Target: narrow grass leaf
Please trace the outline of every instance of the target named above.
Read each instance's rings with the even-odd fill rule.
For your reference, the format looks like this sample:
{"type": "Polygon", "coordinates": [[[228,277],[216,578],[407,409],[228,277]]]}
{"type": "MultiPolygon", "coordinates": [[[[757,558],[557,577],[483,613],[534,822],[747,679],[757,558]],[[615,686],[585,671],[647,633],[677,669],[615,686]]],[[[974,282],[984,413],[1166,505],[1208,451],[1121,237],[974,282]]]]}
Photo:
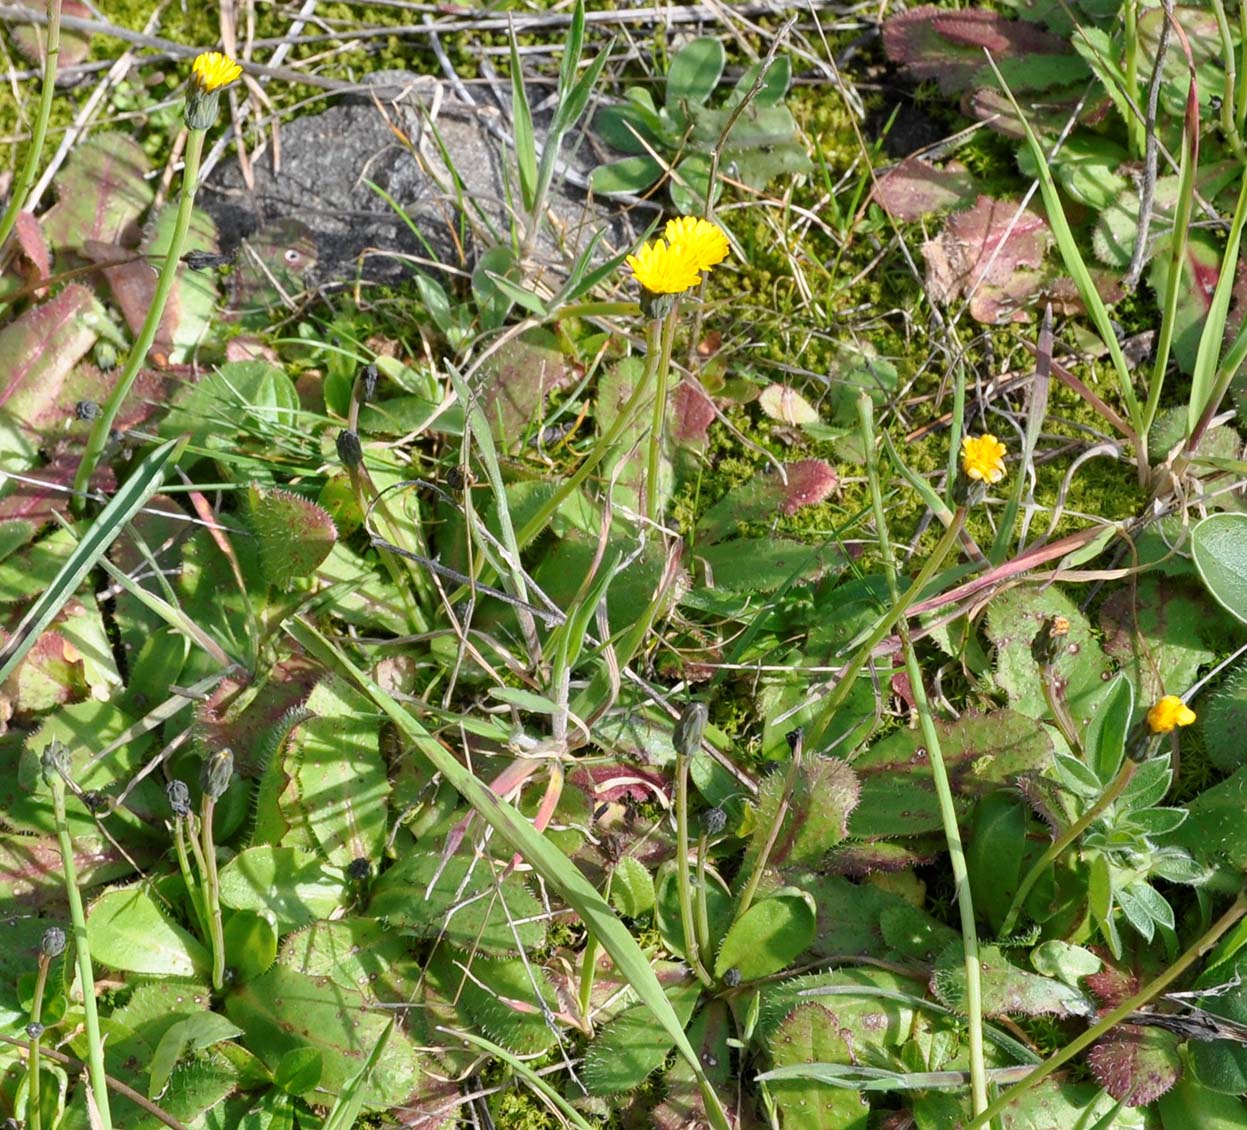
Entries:
{"type": "Polygon", "coordinates": [[[184,441],[180,437],[162,444],[145,459],[110,501],[79,543],[47,590],[30,607],[0,653],[0,685],[5,681],[109,548],[132,518],[161,486],[166,468],[180,453],[184,441]]]}
{"type": "Polygon", "coordinates": [[[537,165],[536,148],[531,111],[524,82],[515,32],[512,26],[509,36],[512,95],[512,120],[516,157],[524,206],[527,211],[532,209],[537,196],[537,165]]]}

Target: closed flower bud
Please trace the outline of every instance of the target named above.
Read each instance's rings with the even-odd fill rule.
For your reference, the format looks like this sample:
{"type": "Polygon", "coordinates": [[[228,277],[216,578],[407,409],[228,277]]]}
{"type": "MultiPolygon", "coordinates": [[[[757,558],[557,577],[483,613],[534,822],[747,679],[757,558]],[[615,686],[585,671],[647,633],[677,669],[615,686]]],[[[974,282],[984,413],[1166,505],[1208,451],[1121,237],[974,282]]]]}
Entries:
{"type": "Polygon", "coordinates": [[[358,435],[354,430],[344,429],[337,434],[336,443],[338,455],[344,466],[349,469],[353,469],[359,466],[363,458],[362,449],[358,435]]]}
{"type": "Polygon", "coordinates": [[[347,874],[350,879],[355,882],[364,882],[370,877],[372,868],[371,862],[367,858],[360,857],[351,861],[347,868],[347,874]]]}
{"type": "Polygon", "coordinates": [[[196,249],[187,252],[181,257],[181,261],[190,269],[196,271],[202,271],[223,266],[230,262],[230,256],[203,250],[196,249]]]}
{"type": "Polygon", "coordinates": [[[704,731],[708,721],[708,708],[704,703],[694,702],[686,706],[674,728],[673,735],[673,742],[678,753],[686,757],[692,757],[700,748],[704,731]]]}
{"type": "Polygon", "coordinates": [[[90,422],[95,420],[100,414],[101,408],[97,401],[83,399],[77,402],[75,406],[75,418],[81,422],[90,422]]]}
{"type": "Polygon", "coordinates": [[[191,811],[191,799],[189,789],[184,781],[176,779],[169,782],[166,788],[166,795],[175,818],[183,819],[189,816],[191,811]]]}
{"type": "Polygon", "coordinates": [[[740,985],[742,980],[742,976],[738,968],[732,967],[725,971],[722,979],[725,986],[729,988],[734,988],[740,985]]]}
{"type": "Polygon", "coordinates": [[[361,385],[362,399],[365,403],[375,399],[379,377],[378,369],[375,363],[370,363],[363,368],[361,385]]]}
{"type": "Polygon", "coordinates": [[[51,784],[54,779],[64,779],[69,777],[71,768],[71,762],[68,749],[59,740],[55,739],[44,748],[41,759],[41,765],[42,773],[45,783],[51,784]]]}
{"type": "Polygon", "coordinates": [[[703,828],[707,836],[717,836],[725,830],[727,823],[727,815],[723,807],[715,807],[705,813],[703,819],[703,828]]]}
{"type": "Polygon", "coordinates": [[[46,929],[40,941],[39,948],[42,955],[52,959],[64,952],[67,942],[65,931],[59,927],[52,926],[46,929]]]}
{"type": "Polygon", "coordinates": [[[201,787],[205,795],[214,801],[220,799],[227,789],[234,772],[234,759],[231,749],[223,748],[212,753],[204,762],[201,777],[201,787]]]}
{"type": "Polygon", "coordinates": [[[29,1038],[34,1039],[39,1039],[43,1034],[45,1030],[45,1026],[41,1023],[37,1022],[31,1022],[26,1027],[25,1031],[29,1038]]]}

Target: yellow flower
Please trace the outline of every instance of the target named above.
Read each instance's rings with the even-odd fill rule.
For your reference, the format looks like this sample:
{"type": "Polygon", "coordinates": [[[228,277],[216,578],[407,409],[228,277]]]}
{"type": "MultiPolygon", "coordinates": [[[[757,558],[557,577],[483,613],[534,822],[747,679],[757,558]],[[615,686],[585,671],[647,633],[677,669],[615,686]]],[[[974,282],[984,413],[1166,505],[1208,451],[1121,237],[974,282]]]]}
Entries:
{"type": "Polygon", "coordinates": [[[701,281],[698,265],[686,248],[670,245],[662,239],[643,244],[635,255],[628,256],[626,261],[642,288],[652,294],[680,294],[698,285],[701,281]]]}
{"type": "Polygon", "coordinates": [[[962,468],[968,478],[989,483],[999,482],[1006,474],[1004,459],[1006,448],[994,435],[985,434],[978,437],[965,436],[962,441],[962,468]]]}
{"type": "Polygon", "coordinates": [[[703,271],[723,261],[728,256],[730,248],[726,235],[718,225],[698,217],[683,216],[668,221],[664,230],[665,239],[672,248],[678,249],[694,263],[698,271],[703,271]]]}
{"type": "Polygon", "coordinates": [[[1176,695],[1165,695],[1147,711],[1147,722],[1153,733],[1159,734],[1172,732],[1177,727],[1191,725],[1196,719],[1196,713],[1176,695]]]}
{"type": "Polygon", "coordinates": [[[192,81],[203,93],[213,93],[235,81],[242,73],[241,66],[224,54],[215,51],[202,53],[195,58],[192,69],[192,81]]]}

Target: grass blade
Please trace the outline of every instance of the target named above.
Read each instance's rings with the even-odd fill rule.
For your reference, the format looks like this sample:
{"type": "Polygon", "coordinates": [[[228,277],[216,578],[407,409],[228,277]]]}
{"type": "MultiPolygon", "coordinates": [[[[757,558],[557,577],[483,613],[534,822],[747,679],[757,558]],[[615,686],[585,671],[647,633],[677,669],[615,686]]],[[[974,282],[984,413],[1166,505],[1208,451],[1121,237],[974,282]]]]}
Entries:
{"type": "Polygon", "coordinates": [[[161,487],[166,467],[180,454],[185,441],[181,437],[165,442],[144,460],[103,510],[74,550],[50,586],[29,608],[0,654],[0,685],[4,682],[65,604],[74,594],[90,570],[96,565],[132,518],[161,487]]]}
{"type": "Polygon", "coordinates": [[[297,618],[286,625],[287,632],[311,655],[356,686],[398,726],[399,730],[513,850],[519,852],[550,889],[572,908],[613,959],[618,970],[675,1043],[676,1049],[694,1071],[715,1130],[729,1130],[726,1115],[699,1059],[640,946],[599,893],[568,858],[513,807],[491,791],[401,705],[360,669],[333,643],[307,622],[297,618]]]}

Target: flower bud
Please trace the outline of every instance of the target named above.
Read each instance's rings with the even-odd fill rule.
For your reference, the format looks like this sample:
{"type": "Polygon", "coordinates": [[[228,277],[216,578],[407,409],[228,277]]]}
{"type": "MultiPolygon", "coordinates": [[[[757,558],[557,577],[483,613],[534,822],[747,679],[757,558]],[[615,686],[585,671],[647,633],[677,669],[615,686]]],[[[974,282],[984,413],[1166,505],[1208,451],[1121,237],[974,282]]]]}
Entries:
{"type": "Polygon", "coordinates": [[[740,970],[734,966],[725,971],[722,980],[724,985],[729,988],[734,988],[740,985],[742,978],[740,970]]]}
{"type": "Polygon", "coordinates": [[[77,402],[75,406],[75,416],[78,421],[83,422],[93,422],[100,414],[101,408],[98,402],[91,400],[84,399],[77,402]]]}
{"type": "Polygon", "coordinates": [[[678,753],[686,757],[691,757],[700,749],[704,731],[708,721],[708,708],[704,703],[694,702],[686,706],[673,730],[673,743],[678,753]]]}
{"type": "Polygon", "coordinates": [[[199,249],[195,249],[187,252],[181,257],[181,261],[190,269],[196,271],[202,271],[223,266],[230,262],[230,256],[199,249]]]}
{"type": "Polygon", "coordinates": [[[184,819],[190,815],[191,809],[191,801],[189,789],[184,781],[176,779],[169,782],[166,788],[166,795],[175,819],[184,819]]]}
{"type": "Polygon", "coordinates": [[[371,862],[367,858],[360,857],[351,861],[347,868],[347,874],[350,879],[355,882],[364,882],[370,877],[372,868],[371,862]]]}
{"type": "Polygon", "coordinates": [[[228,747],[212,752],[204,762],[201,777],[201,788],[205,795],[213,801],[220,799],[227,789],[234,772],[234,761],[232,752],[228,747]]]}
{"type": "Polygon", "coordinates": [[[706,835],[710,837],[717,836],[725,830],[727,823],[727,815],[723,807],[714,807],[706,812],[703,817],[703,828],[706,835]]]}
{"type": "Polygon", "coordinates": [[[362,371],[362,380],[361,385],[362,401],[366,403],[374,399],[376,394],[379,376],[376,364],[369,362],[362,371]]]}
{"type": "Polygon", "coordinates": [[[43,1034],[45,1030],[45,1026],[41,1023],[37,1022],[31,1022],[26,1027],[25,1031],[29,1038],[34,1039],[39,1039],[43,1034]]]}
{"type": "Polygon", "coordinates": [[[66,746],[57,739],[53,739],[44,749],[41,758],[41,767],[44,781],[50,785],[54,780],[66,779],[70,776],[71,764],[69,752],[66,746]]]}
{"type": "Polygon", "coordinates": [[[59,927],[52,926],[46,929],[39,943],[40,954],[49,958],[56,958],[64,952],[67,942],[65,931],[59,927]]]}
{"type": "Polygon", "coordinates": [[[363,458],[362,449],[358,435],[354,430],[344,429],[337,434],[336,443],[338,455],[344,466],[348,469],[353,469],[359,466],[363,458]]]}

